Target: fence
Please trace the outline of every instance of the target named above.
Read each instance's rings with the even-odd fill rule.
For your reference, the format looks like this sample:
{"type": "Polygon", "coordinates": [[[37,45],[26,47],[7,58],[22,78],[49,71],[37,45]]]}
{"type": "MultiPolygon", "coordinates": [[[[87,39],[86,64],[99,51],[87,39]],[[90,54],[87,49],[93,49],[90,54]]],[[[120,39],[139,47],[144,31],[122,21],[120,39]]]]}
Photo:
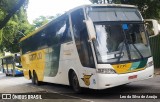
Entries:
{"type": "Polygon", "coordinates": [[[154,64],[155,69],[156,68],[160,68],[160,34],[149,38],[150,43],[151,47],[151,51],[153,56],[154,64]]]}

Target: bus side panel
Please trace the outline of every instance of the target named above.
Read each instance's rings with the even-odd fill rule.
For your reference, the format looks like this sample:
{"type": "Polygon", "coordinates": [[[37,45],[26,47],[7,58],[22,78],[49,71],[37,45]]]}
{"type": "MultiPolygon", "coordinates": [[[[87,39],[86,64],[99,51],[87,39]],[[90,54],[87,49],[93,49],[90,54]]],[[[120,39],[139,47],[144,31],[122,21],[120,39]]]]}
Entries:
{"type": "Polygon", "coordinates": [[[13,71],[13,67],[15,67],[11,64],[8,64],[8,74],[12,75],[13,71]]]}
{"type": "MultiPolygon", "coordinates": [[[[62,84],[68,84],[68,78],[67,80],[66,82],[66,77],[67,77],[69,76],[65,76],[67,75],[63,73],[66,72],[68,67],[66,65],[64,61],[62,60],[61,59],[61,55],[63,52],[63,45],[62,47],[63,43],[62,45],[55,45],[51,47],[46,50],[46,60],[45,64],[46,63],[44,75],[45,77],[44,76],[44,81],[47,82],[62,84]],[[63,69],[61,68],[64,67],[63,69]]],[[[66,63],[70,64],[70,60],[66,60],[69,61],[66,63]]]]}
{"type": "Polygon", "coordinates": [[[55,77],[57,74],[59,67],[59,63],[60,49],[60,45],[54,45],[51,47],[46,49],[45,63],[44,76],[51,77],[55,77]]]}
{"type": "Polygon", "coordinates": [[[68,74],[70,68],[74,68],[72,67],[76,64],[75,61],[76,63],[75,59],[77,57],[73,54],[75,54],[72,40],[71,42],[63,44],[62,43],[60,48],[60,46],[55,47],[57,48],[52,47],[52,49],[48,49],[48,53],[52,53],[53,54],[48,54],[48,59],[47,57],[47,53],[46,56],[46,61],[45,76],[44,81],[48,82],[61,84],[68,85],[69,85],[68,74]]]}
{"type": "Polygon", "coordinates": [[[15,72],[14,70],[15,75],[23,75],[23,69],[21,68],[15,67],[15,72]]]}
{"type": "MultiPolygon", "coordinates": [[[[69,85],[69,76],[68,78],[69,71],[70,69],[74,70],[78,78],[80,86],[83,87],[97,88],[96,87],[95,79],[96,81],[95,69],[91,68],[83,67],[79,59],[78,52],[77,54],[77,49],[73,42],[67,42],[69,43],[62,44],[61,47],[60,51],[59,66],[57,74],[53,77],[49,76],[46,76],[45,74],[44,81],[48,82],[61,84],[68,85],[69,85]]],[[[45,70],[46,72],[46,69],[45,70]]]]}
{"type": "Polygon", "coordinates": [[[30,70],[33,76],[33,69],[36,73],[39,81],[43,81],[44,72],[45,60],[45,49],[44,49],[42,50],[41,50],[27,54],[23,55],[22,56],[21,60],[22,60],[23,69],[25,78],[29,79],[29,72],[30,70]]]}
{"type": "Polygon", "coordinates": [[[30,70],[28,66],[29,66],[29,60],[28,62],[29,58],[27,58],[28,54],[26,54],[21,56],[21,59],[22,63],[21,61],[23,68],[23,73],[25,78],[28,79],[29,79],[29,70],[30,70]]]}
{"type": "Polygon", "coordinates": [[[11,64],[6,64],[2,65],[4,66],[4,72],[7,74],[12,75],[13,67],[13,65],[11,64]],[[8,67],[8,71],[7,69],[8,67]]]}

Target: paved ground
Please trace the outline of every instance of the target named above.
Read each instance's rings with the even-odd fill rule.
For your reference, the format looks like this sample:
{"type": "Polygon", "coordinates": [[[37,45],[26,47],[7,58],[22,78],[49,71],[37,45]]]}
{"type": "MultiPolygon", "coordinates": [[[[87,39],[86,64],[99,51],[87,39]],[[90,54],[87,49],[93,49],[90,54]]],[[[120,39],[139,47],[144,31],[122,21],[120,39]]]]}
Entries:
{"type": "Polygon", "coordinates": [[[155,68],[155,75],[160,75],[160,68],[155,68]]]}
{"type": "MultiPolygon", "coordinates": [[[[6,77],[4,74],[0,73],[0,93],[18,93],[23,95],[34,94],[38,94],[42,95],[42,99],[43,98],[49,97],[51,99],[35,100],[33,101],[36,102],[51,102],[49,101],[58,102],[129,102],[127,101],[134,102],[160,102],[160,75],[159,76],[160,70],[155,69],[155,74],[156,74],[154,78],[142,81],[135,82],[125,85],[117,87],[104,90],[97,90],[99,91],[84,89],[84,94],[75,94],[70,87],[62,85],[58,85],[49,83],[44,83],[40,86],[36,86],[31,84],[31,81],[26,79],[23,77],[6,77]],[[159,99],[133,99],[134,98],[137,98],[142,95],[145,96],[149,95],[153,97],[151,98],[156,98],[156,95],[159,99]],[[133,98],[132,99],[125,99],[126,96],[127,98],[131,97],[133,98]],[[155,96],[155,97],[153,96],[154,94],[155,96]]],[[[29,102],[34,100],[21,100],[17,99],[15,100],[0,100],[0,102],[29,102]]],[[[0,97],[1,99],[1,95],[0,97]]]]}

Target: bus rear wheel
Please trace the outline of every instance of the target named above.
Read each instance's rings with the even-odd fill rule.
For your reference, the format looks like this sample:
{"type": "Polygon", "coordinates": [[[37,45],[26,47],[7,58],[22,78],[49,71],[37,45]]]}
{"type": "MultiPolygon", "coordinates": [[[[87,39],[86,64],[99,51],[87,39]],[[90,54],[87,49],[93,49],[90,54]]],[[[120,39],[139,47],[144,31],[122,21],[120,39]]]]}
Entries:
{"type": "Polygon", "coordinates": [[[40,81],[39,83],[38,78],[36,72],[34,70],[32,78],[32,83],[36,85],[40,85],[40,81]]]}
{"type": "Polygon", "coordinates": [[[76,93],[81,93],[82,90],[79,84],[78,78],[75,72],[72,72],[71,81],[71,85],[73,89],[76,93]]]}
{"type": "Polygon", "coordinates": [[[7,74],[6,72],[6,76],[9,76],[8,72],[7,74]]]}

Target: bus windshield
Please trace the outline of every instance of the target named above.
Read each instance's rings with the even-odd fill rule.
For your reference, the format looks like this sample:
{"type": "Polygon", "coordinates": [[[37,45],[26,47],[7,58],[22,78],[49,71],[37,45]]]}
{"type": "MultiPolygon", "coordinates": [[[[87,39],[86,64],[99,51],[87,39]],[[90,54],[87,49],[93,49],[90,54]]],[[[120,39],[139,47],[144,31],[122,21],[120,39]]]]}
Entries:
{"type": "Polygon", "coordinates": [[[127,27],[127,30],[124,30],[122,26],[124,25],[121,23],[115,22],[113,23],[108,24],[106,23],[94,23],[95,28],[96,32],[97,39],[94,41],[94,45],[98,63],[115,63],[124,61],[128,61],[141,59],[146,58],[151,56],[150,48],[148,43],[147,38],[144,27],[145,26],[141,23],[126,23],[127,27]]]}

